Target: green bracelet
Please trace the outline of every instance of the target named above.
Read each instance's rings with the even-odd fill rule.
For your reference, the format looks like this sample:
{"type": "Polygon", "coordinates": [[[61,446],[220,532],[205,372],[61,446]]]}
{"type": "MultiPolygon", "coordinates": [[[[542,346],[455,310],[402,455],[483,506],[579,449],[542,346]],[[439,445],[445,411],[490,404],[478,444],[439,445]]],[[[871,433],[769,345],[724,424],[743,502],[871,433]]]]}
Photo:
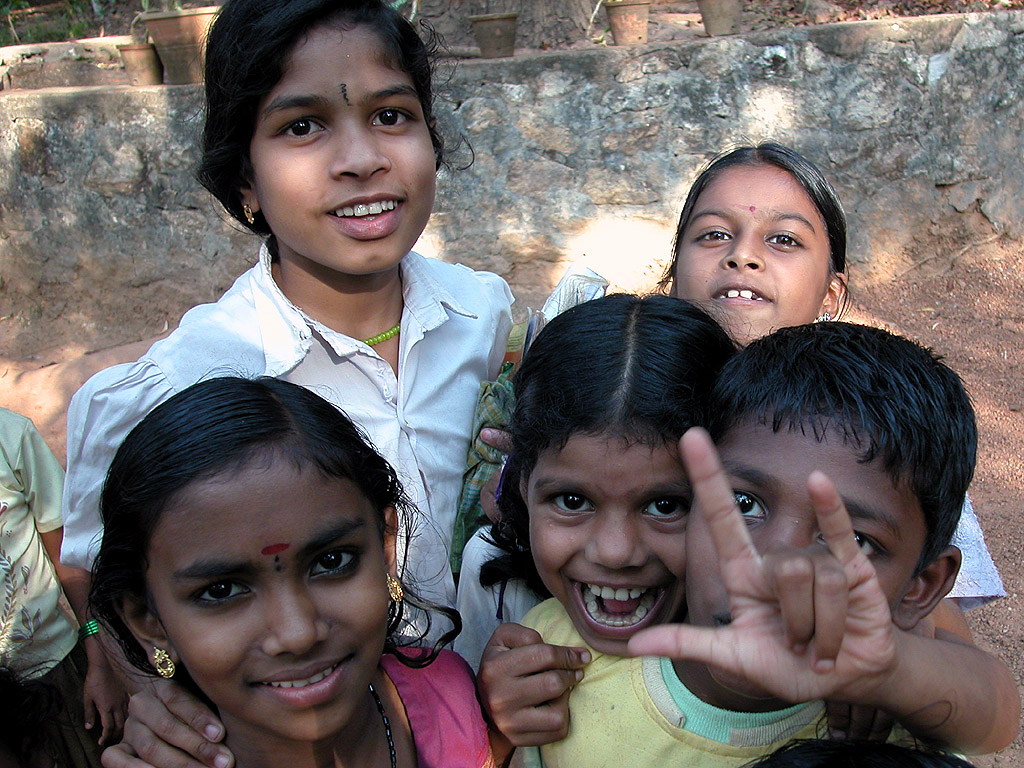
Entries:
{"type": "Polygon", "coordinates": [[[78,631],[78,639],[81,641],[88,637],[99,633],[100,629],[98,623],[95,619],[92,619],[83,624],[78,631]]]}

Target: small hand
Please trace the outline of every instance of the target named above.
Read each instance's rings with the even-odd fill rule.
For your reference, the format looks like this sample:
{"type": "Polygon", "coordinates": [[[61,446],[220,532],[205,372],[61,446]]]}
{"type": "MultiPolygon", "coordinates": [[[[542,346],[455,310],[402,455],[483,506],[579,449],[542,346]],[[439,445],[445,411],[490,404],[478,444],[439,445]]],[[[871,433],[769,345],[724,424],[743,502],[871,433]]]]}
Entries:
{"type": "Polygon", "coordinates": [[[141,768],[148,765],[157,768],[232,768],[235,758],[227,747],[219,743],[224,738],[224,728],[209,709],[176,682],[159,680],[132,696],[129,705],[129,716],[124,727],[124,742],[104,751],[103,760],[104,768],[141,768]]]}
{"type": "Polygon", "coordinates": [[[88,730],[94,730],[98,718],[101,726],[101,731],[96,743],[102,746],[120,736],[127,712],[128,696],[124,682],[111,666],[97,638],[90,637],[85,641],[93,645],[88,652],[88,666],[83,688],[83,715],[84,727],[88,730]]]}
{"type": "Polygon", "coordinates": [[[585,649],[544,644],[538,632],[517,624],[502,624],[495,631],[484,650],[478,676],[478,689],[482,703],[495,725],[514,746],[538,746],[565,738],[569,724],[568,697],[571,688],[583,677],[582,669],[590,660],[590,653],[585,649]]]}
{"type": "Polygon", "coordinates": [[[841,740],[876,741],[887,741],[895,720],[887,713],[871,706],[853,705],[840,702],[826,702],[826,708],[830,738],[841,740]]]}

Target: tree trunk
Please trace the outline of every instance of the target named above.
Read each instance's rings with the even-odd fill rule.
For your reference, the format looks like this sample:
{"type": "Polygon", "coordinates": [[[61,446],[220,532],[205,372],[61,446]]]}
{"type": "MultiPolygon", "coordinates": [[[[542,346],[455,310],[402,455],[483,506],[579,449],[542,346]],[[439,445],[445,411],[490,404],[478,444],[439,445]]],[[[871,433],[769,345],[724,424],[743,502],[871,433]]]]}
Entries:
{"type": "Polygon", "coordinates": [[[417,18],[425,20],[441,33],[449,46],[474,46],[469,16],[478,14],[519,12],[516,36],[516,48],[545,49],[557,46],[565,46],[585,39],[590,18],[597,0],[420,0],[417,18]]]}

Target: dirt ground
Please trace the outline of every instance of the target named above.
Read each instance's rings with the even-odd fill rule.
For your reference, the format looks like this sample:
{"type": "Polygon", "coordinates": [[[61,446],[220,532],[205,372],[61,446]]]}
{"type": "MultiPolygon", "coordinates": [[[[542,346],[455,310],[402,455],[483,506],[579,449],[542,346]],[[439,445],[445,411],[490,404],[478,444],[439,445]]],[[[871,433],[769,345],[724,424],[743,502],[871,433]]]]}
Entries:
{"type": "MultiPolygon", "coordinates": [[[[999,237],[979,214],[966,214],[944,222],[905,253],[903,260],[869,279],[852,274],[853,305],[848,319],[880,325],[917,339],[945,355],[949,364],[961,374],[974,398],[980,429],[978,466],[971,492],[990,549],[1004,579],[1008,597],[967,614],[979,644],[1000,656],[1014,670],[1020,689],[1024,690],[1024,480],[1024,312],[1019,299],[1024,295],[1024,274],[1018,267],[1024,243],[999,237]]],[[[893,15],[1021,7],[1024,2],[959,2],[955,0],[913,0],[869,3],[772,0],[747,4],[745,27],[791,23],[807,23],[893,15]]],[[[20,373],[32,374],[40,365],[77,359],[86,351],[76,345],[75,327],[39,327],[35,344],[22,345],[14,357],[4,342],[4,326],[15,319],[0,317],[0,404],[30,413],[32,403],[10,402],[10,385],[20,373]]],[[[151,317],[137,305],[123,318],[111,318],[109,334],[98,341],[95,348],[114,347],[149,337],[164,324],[167,309],[159,306],[151,317]]],[[[1024,737],[1020,737],[1002,753],[972,760],[977,766],[1024,766],[1024,737]]],[[[695,3],[661,3],[660,12],[695,12],[695,3]]],[[[134,1],[115,4],[134,9],[134,1]]],[[[94,367],[103,358],[88,357],[94,367]]]]}
{"type": "MultiPolygon", "coordinates": [[[[980,218],[966,217],[942,229],[947,233],[919,243],[907,256],[908,265],[895,272],[893,279],[869,285],[853,283],[855,305],[849,319],[880,325],[917,339],[946,356],[947,363],[960,373],[972,395],[977,412],[980,433],[978,461],[971,494],[992,555],[1001,573],[1008,597],[967,613],[978,644],[1001,657],[1014,671],[1020,690],[1024,690],[1024,566],[1024,364],[1024,311],[1016,303],[1024,284],[1024,277],[1016,267],[1023,243],[998,239],[980,218]]],[[[979,766],[1024,766],[1024,739],[1020,735],[1009,748],[996,755],[973,760],[979,766]]]]}

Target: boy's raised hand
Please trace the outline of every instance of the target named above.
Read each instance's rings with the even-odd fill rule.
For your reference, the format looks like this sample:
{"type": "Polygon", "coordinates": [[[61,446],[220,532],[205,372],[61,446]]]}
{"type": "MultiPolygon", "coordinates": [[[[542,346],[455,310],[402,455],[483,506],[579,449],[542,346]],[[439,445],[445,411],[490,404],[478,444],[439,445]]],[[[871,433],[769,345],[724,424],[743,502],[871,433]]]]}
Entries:
{"type": "Polygon", "coordinates": [[[695,513],[703,516],[718,555],[722,579],[730,597],[731,624],[716,628],[666,624],[639,632],[629,642],[629,652],[638,655],[659,655],[702,662],[743,678],[784,701],[800,702],[826,698],[867,704],[896,665],[897,643],[891,612],[872,565],[856,541],[848,513],[832,482],[821,472],[812,473],[806,482],[825,548],[817,545],[801,550],[788,549],[759,553],[752,541],[713,443],[703,429],[690,429],[680,441],[680,451],[694,490],[695,513]]]}
{"type": "Polygon", "coordinates": [[[569,722],[568,695],[572,688],[582,677],[582,667],[590,661],[590,653],[585,649],[546,644],[535,630],[513,623],[504,623],[496,629],[484,650],[477,678],[477,686],[482,704],[495,726],[513,746],[538,746],[560,740],[566,736],[569,722]]]}

